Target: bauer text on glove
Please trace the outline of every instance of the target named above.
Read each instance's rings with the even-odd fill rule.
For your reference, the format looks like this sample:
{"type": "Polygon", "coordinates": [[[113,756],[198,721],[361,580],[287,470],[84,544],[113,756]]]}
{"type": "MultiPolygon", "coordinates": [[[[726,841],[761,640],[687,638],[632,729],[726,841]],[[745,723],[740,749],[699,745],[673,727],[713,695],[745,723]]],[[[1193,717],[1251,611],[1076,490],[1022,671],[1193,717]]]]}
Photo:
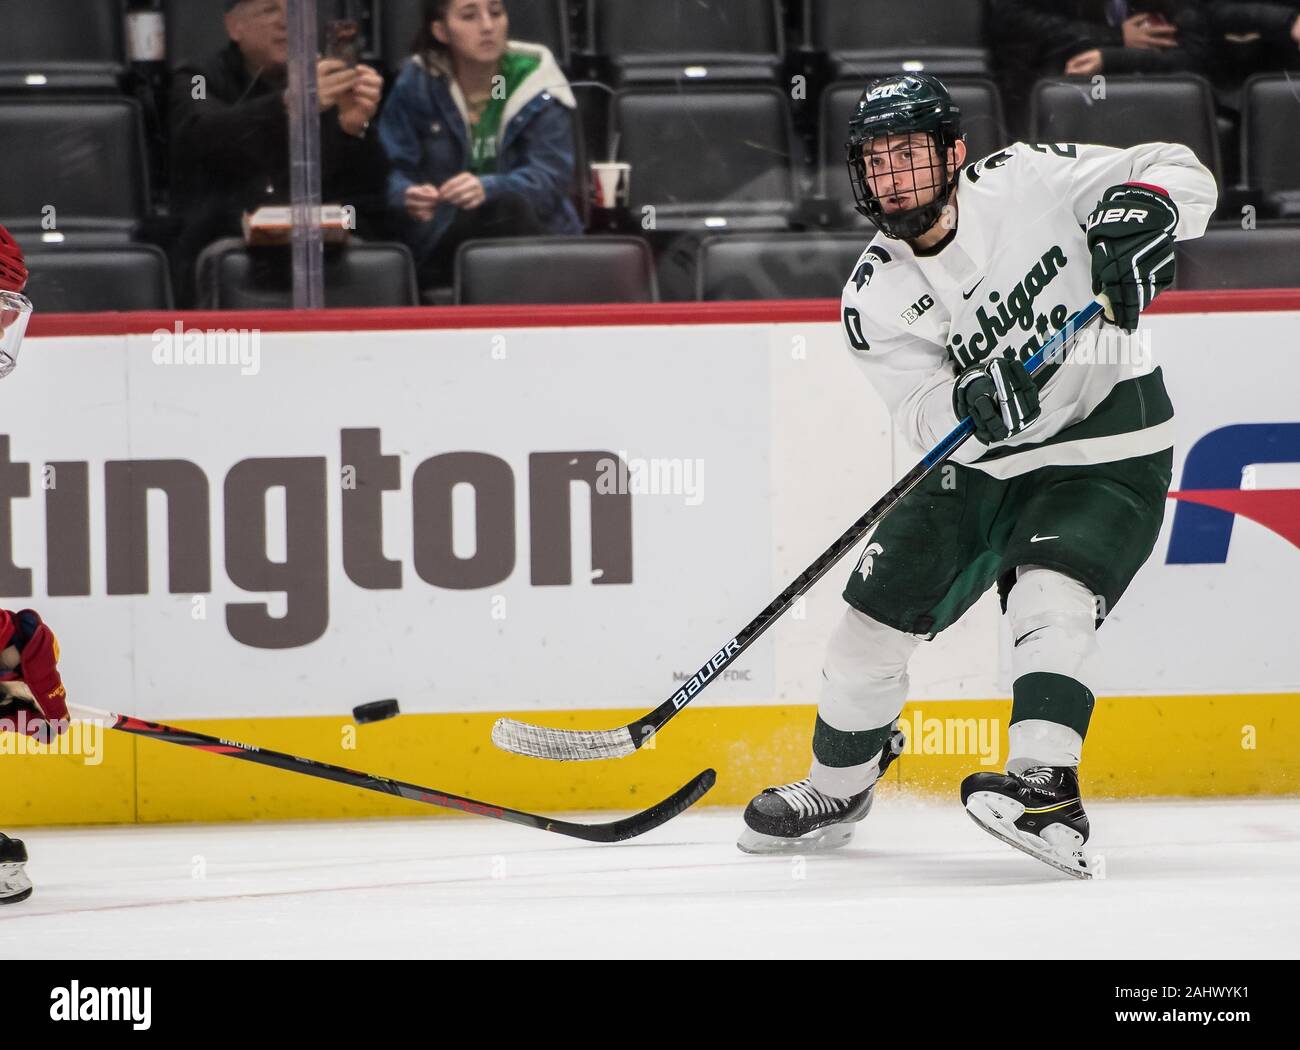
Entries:
{"type": "Polygon", "coordinates": [[[1087,241],[1091,255],[1093,294],[1102,293],[1109,299],[1111,308],[1106,317],[1127,332],[1136,329],[1139,316],[1161,292],[1173,283],[1175,272],[1175,233],[1179,218],[1178,207],[1161,188],[1144,184],[1128,183],[1107,190],[1087,221],[1087,241]]]}

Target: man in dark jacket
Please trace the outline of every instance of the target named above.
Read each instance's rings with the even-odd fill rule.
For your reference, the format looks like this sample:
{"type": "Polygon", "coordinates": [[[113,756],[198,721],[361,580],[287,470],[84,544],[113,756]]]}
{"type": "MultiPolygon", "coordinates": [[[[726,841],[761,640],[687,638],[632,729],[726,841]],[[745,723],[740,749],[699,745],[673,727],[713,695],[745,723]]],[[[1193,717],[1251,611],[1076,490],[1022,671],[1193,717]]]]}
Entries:
{"type": "Polygon", "coordinates": [[[1244,36],[1258,35],[1264,42],[1277,49],[1279,55],[1293,62],[1300,53],[1300,5],[1292,3],[1266,3],[1253,0],[1210,0],[1207,6],[1212,26],[1216,34],[1220,33],[1244,36]]]}
{"type": "Polygon", "coordinates": [[[1034,81],[1043,76],[1187,72],[1206,73],[1210,67],[1212,40],[1203,0],[992,0],[993,36],[1004,73],[1004,89],[1011,113],[1021,115],[1034,81]]]}
{"type": "MultiPolygon", "coordinates": [[[[204,246],[221,237],[240,235],[242,214],[264,204],[287,204],[290,198],[288,113],[285,94],[288,58],[286,0],[228,0],[225,23],[232,43],[203,67],[180,68],[174,76],[172,99],[172,209],[181,230],[172,256],[179,297],[184,306],[193,301],[194,260],[204,246]]],[[[364,65],[349,67],[340,59],[322,59],[317,66],[321,111],[320,141],[322,202],[356,207],[359,233],[382,233],[387,163],[371,121],[378,109],[383,84],[378,72],[364,65]]]]}
{"type": "Polygon", "coordinates": [[[1208,0],[1207,9],[1216,44],[1216,83],[1224,91],[1224,100],[1234,109],[1239,106],[1238,90],[1244,80],[1252,74],[1300,69],[1300,4],[1292,2],[1258,2],[1254,0],[1208,0]]]}

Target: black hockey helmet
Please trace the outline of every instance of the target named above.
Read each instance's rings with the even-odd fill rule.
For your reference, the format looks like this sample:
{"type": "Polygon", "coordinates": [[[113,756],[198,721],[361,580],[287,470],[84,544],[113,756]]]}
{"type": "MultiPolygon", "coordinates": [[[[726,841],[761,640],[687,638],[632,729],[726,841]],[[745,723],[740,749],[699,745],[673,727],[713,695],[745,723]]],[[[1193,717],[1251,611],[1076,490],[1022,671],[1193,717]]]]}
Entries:
{"type": "MultiPolygon", "coordinates": [[[[846,153],[857,211],[872,221],[886,236],[901,239],[917,238],[935,223],[951,196],[956,180],[948,175],[948,152],[963,138],[960,112],[943,83],[936,77],[922,73],[903,73],[878,79],[867,86],[850,121],[846,153]],[[907,168],[917,189],[936,189],[933,202],[887,213],[869,184],[862,150],[878,137],[922,132],[931,136],[941,162],[939,180],[935,182],[929,166],[907,168]]],[[[891,154],[887,161],[895,166],[898,162],[891,154]]]]}

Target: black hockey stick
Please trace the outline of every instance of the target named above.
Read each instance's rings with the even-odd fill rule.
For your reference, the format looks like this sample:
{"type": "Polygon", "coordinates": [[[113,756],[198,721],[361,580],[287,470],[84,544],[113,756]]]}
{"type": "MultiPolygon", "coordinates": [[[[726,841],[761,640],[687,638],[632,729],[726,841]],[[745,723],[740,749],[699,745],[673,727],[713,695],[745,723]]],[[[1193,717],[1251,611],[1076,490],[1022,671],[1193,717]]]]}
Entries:
{"type": "Polygon", "coordinates": [[[357,788],[393,795],[419,802],[551,832],[591,842],[612,843],[639,836],[663,824],[692,806],[712,788],[717,776],[713,769],[706,769],[666,799],[639,813],[610,823],[590,825],[557,820],[358,771],[131,717],[73,705],[76,716],[97,721],[123,732],[327,780],[357,788]]]}
{"type": "MultiPolygon", "coordinates": [[[[793,602],[807,591],[936,467],[944,462],[973,435],[973,422],[966,417],[764,609],[662,704],[642,718],[616,729],[592,731],[554,729],[508,719],[497,720],[492,731],[492,741],[500,749],[522,755],[555,760],[582,760],[625,757],[640,748],[784,614],[793,602]]],[[[1059,363],[1073,338],[1098,318],[1108,305],[1101,296],[1067,320],[1064,326],[1024,364],[1031,377],[1049,363],[1059,363]]]]}

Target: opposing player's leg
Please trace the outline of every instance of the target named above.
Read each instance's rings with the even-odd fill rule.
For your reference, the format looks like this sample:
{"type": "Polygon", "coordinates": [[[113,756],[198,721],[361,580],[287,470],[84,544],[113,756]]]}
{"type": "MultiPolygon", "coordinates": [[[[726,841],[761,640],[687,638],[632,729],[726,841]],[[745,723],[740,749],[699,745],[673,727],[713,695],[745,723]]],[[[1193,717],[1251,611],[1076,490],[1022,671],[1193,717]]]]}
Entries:
{"type": "Polygon", "coordinates": [[[0,905],[18,903],[30,897],[33,891],[32,884],[25,871],[25,865],[28,858],[24,843],[0,833],[0,905]]]}
{"type": "Polygon", "coordinates": [[[983,506],[996,506],[990,478],[955,465],[951,471],[931,475],[890,514],[869,540],[843,594],[849,607],[828,641],[808,778],[764,790],[749,803],[739,847],[748,853],[803,852],[843,846],[851,840],[856,824],[868,815],[874,796],[874,786],[904,747],[904,739],[894,726],[908,694],[907,664],[921,637],[932,637],[955,621],[996,579],[1000,559],[983,544],[983,506]]]}
{"type": "Polygon", "coordinates": [[[1010,527],[1003,552],[1002,590],[1013,641],[1013,700],[1006,774],[977,773],[964,780],[960,797],[972,818],[986,830],[1010,844],[1074,876],[1090,875],[1083,849],[1090,832],[1080,793],[1078,766],[1096,698],[1089,685],[1097,648],[1095,632],[1153,549],[1162,520],[1172,458],[1168,451],[1149,456],[1087,467],[1047,468],[1018,480],[1003,507],[1010,527]]]}

